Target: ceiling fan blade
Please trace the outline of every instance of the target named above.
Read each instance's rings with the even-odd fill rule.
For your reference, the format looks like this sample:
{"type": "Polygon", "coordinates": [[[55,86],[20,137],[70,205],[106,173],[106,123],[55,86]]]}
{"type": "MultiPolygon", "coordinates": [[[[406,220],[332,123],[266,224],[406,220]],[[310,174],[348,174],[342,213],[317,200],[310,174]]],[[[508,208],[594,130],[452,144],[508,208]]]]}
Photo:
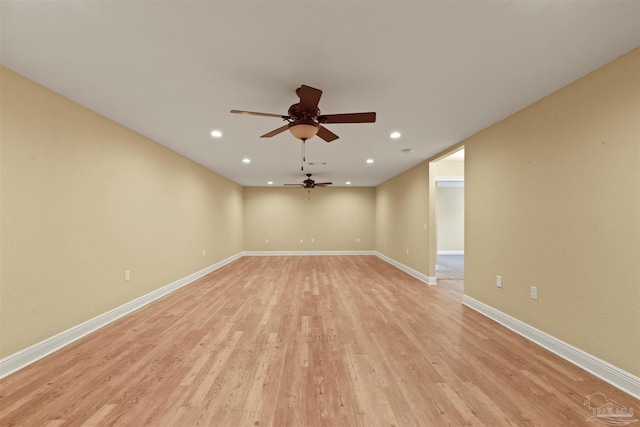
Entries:
{"type": "Polygon", "coordinates": [[[340,137],[330,131],[326,128],[320,125],[319,124],[318,129],[317,136],[326,141],[326,142],[330,142],[339,138],[340,137]]]}
{"type": "Polygon", "coordinates": [[[300,100],[300,110],[311,113],[312,113],[314,117],[317,113],[318,108],[318,104],[322,94],[321,90],[310,87],[309,86],[301,85],[299,94],[300,100]]]}
{"type": "Polygon", "coordinates": [[[231,110],[230,113],[259,116],[274,117],[285,119],[288,119],[288,116],[285,116],[276,114],[266,113],[254,112],[239,110],[231,110]]]}
{"type": "Polygon", "coordinates": [[[305,185],[301,184],[284,184],[284,186],[289,186],[302,187],[305,185]]]}
{"type": "Polygon", "coordinates": [[[376,112],[367,112],[365,113],[356,113],[336,114],[322,115],[318,117],[318,122],[323,124],[346,123],[372,123],[376,121],[376,112]]]}
{"type": "Polygon", "coordinates": [[[288,124],[287,124],[268,133],[261,136],[261,138],[267,138],[272,137],[287,130],[289,126],[288,124]]]}
{"type": "Polygon", "coordinates": [[[315,183],[315,186],[318,187],[324,187],[330,185],[332,185],[332,182],[324,182],[320,183],[315,183]]]}

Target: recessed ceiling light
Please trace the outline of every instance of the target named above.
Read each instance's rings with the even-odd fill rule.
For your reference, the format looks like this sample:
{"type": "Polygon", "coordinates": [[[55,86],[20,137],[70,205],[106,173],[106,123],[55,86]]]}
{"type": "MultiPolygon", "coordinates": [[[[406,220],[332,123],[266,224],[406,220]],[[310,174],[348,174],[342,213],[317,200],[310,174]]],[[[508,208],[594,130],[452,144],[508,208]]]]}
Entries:
{"type": "Polygon", "coordinates": [[[372,159],[368,159],[367,158],[366,163],[370,164],[374,163],[374,160],[372,159]]]}
{"type": "Polygon", "coordinates": [[[347,185],[351,185],[351,182],[350,181],[346,181],[345,185],[346,184],[347,185]]]}
{"type": "Polygon", "coordinates": [[[273,181],[268,181],[268,185],[272,185],[273,183],[273,181]]]}
{"type": "Polygon", "coordinates": [[[251,162],[251,160],[249,158],[245,158],[241,161],[246,164],[247,164],[251,162]]]}
{"type": "Polygon", "coordinates": [[[396,139],[400,137],[402,133],[395,131],[391,133],[390,136],[392,139],[396,139]]]}
{"type": "Polygon", "coordinates": [[[222,132],[218,130],[215,130],[211,131],[211,136],[217,138],[218,138],[222,136],[222,132]]]}

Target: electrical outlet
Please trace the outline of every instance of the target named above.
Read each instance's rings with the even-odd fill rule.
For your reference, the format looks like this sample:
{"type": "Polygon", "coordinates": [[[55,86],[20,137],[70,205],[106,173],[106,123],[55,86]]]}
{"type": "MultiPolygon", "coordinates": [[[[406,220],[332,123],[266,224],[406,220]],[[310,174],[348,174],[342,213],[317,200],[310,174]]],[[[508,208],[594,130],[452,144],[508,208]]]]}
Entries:
{"type": "Polygon", "coordinates": [[[311,238],[310,242],[313,243],[315,242],[315,239],[313,238],[311,238]]]}
{"type": "Polygon", "coordinates": [[[206,255],[206,251],[207,250],[203,249],[202,254],[202,256],[205,256],[206,255]]]}
{"type": "Polygon", "coordinates": [[[360,243],[360,239],[358,237],[356,240],[357,243],[360,243]]]}
{"type": "Polygon", "coordinates": [[[130,279],[130,270],[126,270],[125,273],[125,281],[129,281],[130,279]]]}
{"type": "Polygon", "coordinates": [[[269,244],[267,243],[269,243],[269,239],[267,238],[265,239],[265,243],[269,244]]]}
{"type": "Polygon", "coordinates": [[[304,240],[302,239],[300,239],[300,243],[303,244],[304,242],[304,240]]]}
{"type": "Polygon", "coordinates": [[[406,250],[406,254],[409,254],[409,250],[408,247],[406,250]]]}
{"type": "Polygon", "coordinates": [[[538,298],[538,291],[536,286],[531,286],[530,289],[530,297],[535,300],[539,299],[538,298]]]}
{"type": "Polygon", "coordinates": [[[496,276],[496,285],[498,288],[502,288],[502,276],[496,276]]]}

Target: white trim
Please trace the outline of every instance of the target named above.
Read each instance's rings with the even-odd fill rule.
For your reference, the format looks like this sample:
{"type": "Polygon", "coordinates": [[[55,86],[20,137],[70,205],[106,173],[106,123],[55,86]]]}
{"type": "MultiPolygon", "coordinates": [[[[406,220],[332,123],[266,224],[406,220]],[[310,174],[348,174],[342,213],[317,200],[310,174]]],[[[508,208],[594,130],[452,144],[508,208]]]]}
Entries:
{"type": "Polygon", "coordinates": [[[241,257],[242,253],[237,254],[194,273],[122,305],[94,318],[82,323],[4,358],[0,360],[0,378],[3,378],[21,369],[112,322],[142,307],[147,304],[172,292],[221,267],[241,257]]]}
{"type": "Polygon", "coordinates": [[[640,400],[640,378],[556,338],[525,323],[468,296],[463,293],[462,304],[482,314],[557,355],[636,398],[640,400]]]}
{"type": "Polygon", "coordinates": [[[464,250],[451,250],[447,251],[443,250],[444,251],[438,251],[437,254],[440,255],[464,255],[464,250]]]}
{"type": "Polygon", "coordinates": [[[244,251],[243,254],[245,256],[306,256],[327,255],[329,256],[334,255],[375,255],[375,251],[244,251]]]}
{"type": "Polygon", "coordinates": [[[436,184],[437,188],[465,188],[465,185],[464,181],[436,181],[436,184]]]}
{"type": "Polygon", "coordinates": [[[437,285],[437,278],[428,276],[415,270],[392,259],[376,251],[375,255],[387,262],[427,284],[430,285],[437,285]]]}

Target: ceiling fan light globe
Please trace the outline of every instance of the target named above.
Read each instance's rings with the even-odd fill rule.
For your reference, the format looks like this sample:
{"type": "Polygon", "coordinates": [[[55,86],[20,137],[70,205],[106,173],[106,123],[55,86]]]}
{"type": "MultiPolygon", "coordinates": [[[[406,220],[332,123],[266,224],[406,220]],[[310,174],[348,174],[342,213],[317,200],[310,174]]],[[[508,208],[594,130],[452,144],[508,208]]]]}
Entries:
{"type": "Polygon", "coordinates": [[[311,138],[318,133],[318,127],[310,124],[295,124],[291,126],[290,125],[289,130],[294,137],[301,140],[306,140],[311,138]]]}

